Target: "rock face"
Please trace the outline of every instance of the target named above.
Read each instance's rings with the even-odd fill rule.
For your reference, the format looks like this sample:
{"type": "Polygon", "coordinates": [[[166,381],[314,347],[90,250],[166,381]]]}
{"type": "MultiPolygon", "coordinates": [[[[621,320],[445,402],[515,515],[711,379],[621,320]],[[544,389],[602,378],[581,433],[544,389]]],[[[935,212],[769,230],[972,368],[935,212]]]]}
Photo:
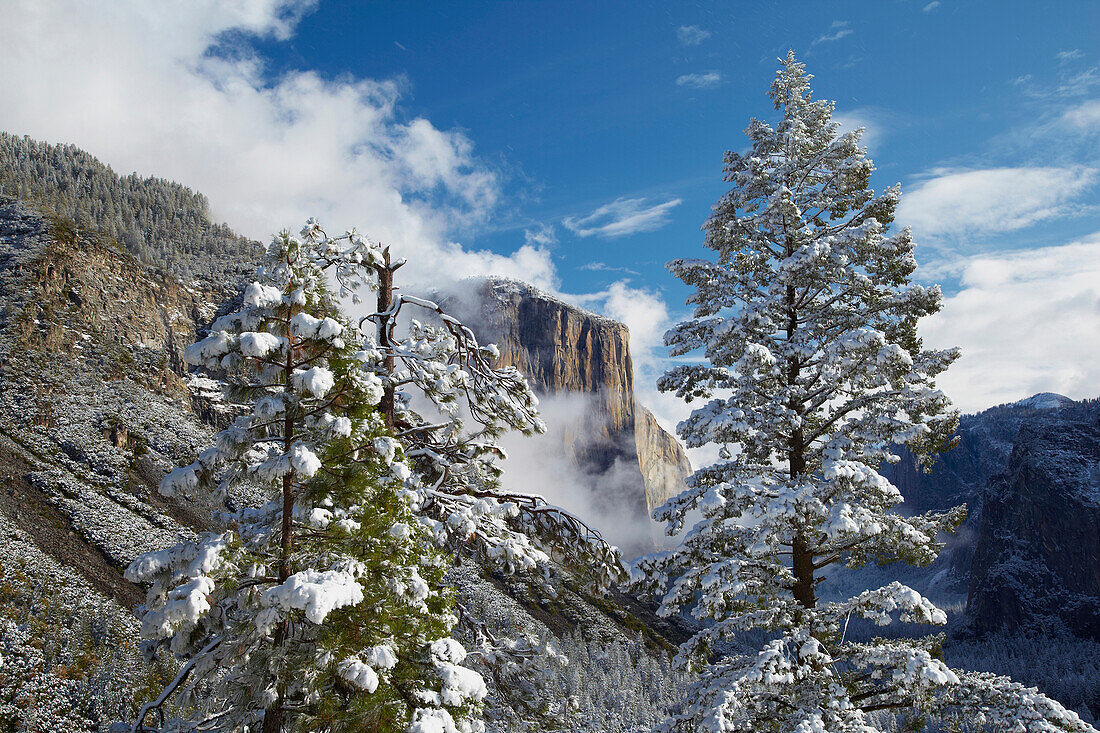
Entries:
{"type": "Polygon", "coordinates": [[[6,336],[23,349],[78,359],[83,366],[111,375],[138,371],[150,386],[169,390],[186,399],[187,393],[179,378],[187,371],[182,358],[183,349],[195,339],[197,324],[207,321],[214,313],[213,303],[224,299],[225,291],[185,287],[173,278],[156,277],[133,258],[107,243],[80,235],[62,225],[52,224],[16,202],[0,206],[0,236],[5,240],[0,250],[0,299],[3,303],[3,324],[6,336]]]}
{"type": "Polygon", "coordinates": [[[1054,616],[1079,635],[1100,639],[1100,402],[1092,401],[1059,409],[1024,421],[1020,428],[1008,462],[1007,471],[994,477],[986,487],[979,533],[973,559],[967,610],[977,629],[1033,627],[1054,616]]]}
{"type": "Polygon", "coordinates": [[[646,500],[650,512],[663,504],[670,498],[683,490],[685,478],[693,472],[689,459],[678,441],[658,424],[651,412],[636,402],[635,415],[635,431],[637,451],[646,490],[646,500]]]}
{"type": "Polygon", "coordinates": [[[69,554],[57,559],[94,574],[87,579],[110,594],[131,601],[134,590],[116,572],[143,548],[167,544],[204,523],[209,509],[165,501],[154,489],[165,469],[192,450],[209,432],[195,417],[181,354],[222,297],[221,291],[185,288],[172,278],[158,278],[131,255],[95,237],[78,233],[11,200],[0,203],[0,405],[0,461],[26,466],[9,486],[8,500],[0,500],[0,511],[19,521],[49,554],[56,548],[69,554]],[[62,528],[64,537],[50,535],[62,528]]]}
{"type": "Polygon", "coordinates": [[[570,451],[577,464],[595,473],[607,472],[619,459],[638,464],[633,441],[623,437],[632,435],[634,427],[633,367],[629,349],[629,333],[624,325],[568,305],[520,282],[491,279],[484,282],[477,291],[482,304],[481,319],[469,318],[466,323],[478,323],[479,338],[495,342],[500,350],[502,363],[515,366],[541,395],[582,394],[591,396],[591,409],[585,410],[570,451]]]}
{"type": "Polygon", "coordinates": [[[967,505],[967,518],[949,542],[937,565],[948,570],[954,589],[965,594],[969,586],[971,563],[981,521],[985,489],[990,479],[1005,470],[1020,426],[1028,419],[1043,419],[1052,408],[1073,404],[1067,397],[1045,393],[1017,402],[993,407],[976,414],[961,416],[958,433],[959,443],[953,450],[936,457],[930,471],[923,471],[908,451],[899,449],[900,460],[897,464],[884,466],[880,472],[898,487],[905,500],[900,510],[907,513],[942,511],[961,504],[967,505]]]}
{"type": "Polygon", "coordinates": [[[946,571],[954,590],[967,593],[967,611],[975,631],[983,632],[1001,628],[1034,628],[1056,617],[1077,634],[1100,638],[1100,543],[1100,402],[1078,402],[1047,392],[1015,403],[998,406],[960,419],[959,446],[936,459],[929,474],[919,470],[910,454],[901,450],[902,459],[897,465],[884,467],[883,474],[897,485],[905,498],[902,511],[919,512],[943,510],[965,502],[969,515],[936,564],[946,571]]]}
{"type": "MultiPolygon", "coordinates": [[[[683,479],[691,470],[686,456],[678,444],[635,399],[628,329],[622,324],[568,304],[522,282],[492,278],[470,283],[472,292],[448,300],[450,308],[475,327],[478,339],[498,344],[502,362],[521,370],[544,401],[552,403],[558,398],[575,400],[562,432],[563,450],[575,467],[594,480],[597,510],[613,519],[617,517],[634,523],[649,515],[651,509],[682,489],[683,479]]],[[[628,552],[650,548],[623,548],[628,552]]]]}

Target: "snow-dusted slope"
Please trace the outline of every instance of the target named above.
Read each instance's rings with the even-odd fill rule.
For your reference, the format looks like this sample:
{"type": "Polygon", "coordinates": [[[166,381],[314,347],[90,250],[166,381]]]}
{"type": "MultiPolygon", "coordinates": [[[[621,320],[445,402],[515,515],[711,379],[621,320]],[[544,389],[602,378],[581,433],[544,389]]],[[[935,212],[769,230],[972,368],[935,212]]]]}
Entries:
{"type": "Polygon", "coordinates": [[[1012,404],[1018,407],[1041,410],[1059,409],[1074,403],[1072,399],[1055,393],[1043,392],[1018,401],[1012,404]]]}

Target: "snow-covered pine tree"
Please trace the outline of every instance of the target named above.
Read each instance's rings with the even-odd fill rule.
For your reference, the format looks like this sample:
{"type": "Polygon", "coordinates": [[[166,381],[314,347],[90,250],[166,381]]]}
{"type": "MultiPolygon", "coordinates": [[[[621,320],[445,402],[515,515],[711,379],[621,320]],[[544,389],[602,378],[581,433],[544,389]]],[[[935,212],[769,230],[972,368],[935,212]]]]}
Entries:
{"type": "Polygon", "coordinates": [[[677,549],[643,558],[637,583],[662,595],[661,614],[688,608],[708,625],[683,646],[678,660],[702,670],[678,714],[659,729],[690,731],[796,731],[800,733],[875,731],[875,711],[933,717],[997,731],[1091,730],[1078,716],[1040,694],[997,676],[951,670],[937,656],[936,637],[850,642],[843,632],[850,617],[944,624],[947,615],[913,590],[896,582],[842,602],[820,603],[815,592],[823,572],[839,572],[875,560],[928,564],[942,548],[936,536],[957,527],[964,509],[906,517],[890,510],[903,498],[876,470],[899,443],[924,456],[947,447],[958,416],[933,380],[956,359],[957,350],[924,349],[917,334],[917,320],[940,309],[940,290],[910,283],[915,264],[909,229],[887,234],[901,191],[895,186],[877,195],[867,187],[873,167],[860,145],[861,131],[839,134],[832,103],[813,99],[806,71],[791,52],[782,63],[769,94],[783,117],[775,128],[754,118],[747,129],[751,150],[725,156],[725,178],[733,184],[705,224],[706,245],[717,253],[717,261],[673,260],[669,269],[693,289],[694,316],[665,336],[675,356],[702,349],[706,363],[682,365],[664,374],[658,386],[687,400],[708,399],[678,429],[689,446],[719,445],[721,459],[690,477],[687,490],[654,512],[675,534],[694,511],[702,515],[677,549]],[[724,642],[755,628],[769,639],[756,656],[723,654],[724,642]]]}
{"type": "MultiPolygon", "coordinates": [[[[505,574],[522,573],[551,597],[556,593],[551,578],[561,567],[600,592],[628,577],[619,552],[595,530],[576,516],[538,497],[505,488],[498,459],[505,457],[496,440],[509,429],[533,436],[546,430],[537,412],[538,402],[525,378],[512,366],[498,366],[499,352],[494,344],[480,345],[471,329],[446,312],[437,302],[405,293],[394,286],[394,275],[405,261],[391,262],[388,247],[374,266],[379,284],[377,310],[360,322],[374,321],[377,336],[368,340],[366,352],[385,388],[379,408],[403,446],[414,473],[417,512],[441,546],[457,557],[469,557],[488,570],[505,574]]],[[[546,695],[534,688],[552,682],[545,669],[566,662],[552,647],[531,633],[512,638],[494,633],[484,621],[459,603],[459,633],[470,648],[469,663],[495,682],[495,693],[518,718],[539,730],[552,720],[538,702],[546,695]]]]}
{"type": "Polygon", "coordinates": [[[404,485],[412,478],[401,444],[391,436],[377,407],[385,392],[357,331],[340,313],[339,301],[370,280],[372,266],[383,261],[380,248],[354,233],[330,239],[312,219],[296,240],[285,233],[275,238],[255,281],[245,291],[241,310],[216,320],[209,335],[186,350],[188,363],[227,371],[231,398],[248,408],[192,463],[168,474],[160,490],[169,495],[205,486],[229,504],[241,504],[240,491],[267,498],[261,506],[244,506],[221,516],[222,530],[137,559],[126,571],[131,582],[152,582],[141,618],[151,652],[163,645],[185,661],[177,678],[142,711],[134,731],[173,694],[196,714],[178,727],[205,730],[360,730],[433,732],[481,729],[473,710],[486,691],[481,676],[461,664],[467,652],[450,636],[455,620],[452,594],[441,589],[446,563],[414,511],[414,495],[404,485]]]}

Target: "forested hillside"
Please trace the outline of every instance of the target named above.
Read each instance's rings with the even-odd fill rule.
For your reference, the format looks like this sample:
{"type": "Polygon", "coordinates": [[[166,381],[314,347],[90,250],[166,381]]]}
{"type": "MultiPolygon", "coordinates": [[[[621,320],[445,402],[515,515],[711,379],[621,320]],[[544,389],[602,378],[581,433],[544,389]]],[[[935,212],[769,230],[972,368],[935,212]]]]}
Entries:
{"type": "Polygon", "coordinates": [[[210,283],[225,282],[252,270],[260,251],[257,243],[234,233],[227,225],[211,223],[207,198],[178,183],[157,177],[141,177],[135,172],[123,177],[88,153],[72,145],[50,144],[0,131],[0,192],[36,205],[87,230],[93,230],[118,242],[144,264],[170,273],[187,282],[200,279],[210,283]]]}
{"type": "MultiPolygon", "coordinates": [[[[224,421],[226,408],[216,381],[190,376],[181,353],[213,319],[228,289],[204,275],[190,288],[142,263],[85,220],[83,228],[64,214],[44,218],[35,208],[57,210],[38,199],[25,202],[0,195],[0,474],[5,480],[0,509],[0,730],[99,731],[135,715],[174,675],[178,664],[168,655],[151,668],[142,663],[133,608],[142,598],[142,589],[124,579],[122,571],[136,554],[194,536],[209,526],[212,505],[179,497],[167,499],[156,490],[160,477],[224,421]]],[[[503,586],[504,579],[471,565],[451,577],[465,608],[484,616],[486,630],[500,636],[530,635],[556,652],[488,682],[484,713],[488,731],[555,730],[627,731],[652,726],[679,699],[687,674],[671,669],[669,649],[678,636],[629,598],[600,599],[562,585],[551,600],[525,581],[503,586]]],[[[45,146],[67,160],[95,160],[80,151],[45,146]]],[[[70,196],[78,212],[94,205],[94,193],[70,196]]],[[[194,257],[203,265],[217,260],[217,252],[201,252],[194,257]]],[[[168,714],[187,713],[187,705],[168,708],[168,714]]],[[[151,210],[149,221],[170,218],[151,210]]],[[[242,507],[254,498],[236,497],[242,507]]],[[[169,183],[167,190],[188,191],[169,183]]]]}

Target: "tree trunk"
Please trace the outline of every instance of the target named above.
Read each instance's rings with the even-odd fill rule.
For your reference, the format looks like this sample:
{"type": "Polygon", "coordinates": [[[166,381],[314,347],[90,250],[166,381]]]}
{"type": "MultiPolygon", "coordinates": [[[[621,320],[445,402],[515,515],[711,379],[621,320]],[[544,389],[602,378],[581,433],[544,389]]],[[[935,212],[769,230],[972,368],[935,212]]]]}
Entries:
{"type": "MultiPolygon", "coordinates": [[[[815,583],[812,551],[808,546],[804,535],[799,531],[792,541],[792,570],[795,580],[792,590],[795,600],[803,607],[808,609],[816,607],[815,583]]],[[[802,428],[798,427],[792,431],[788,449],[789,474],[792,484],[796,483],[805,472],[806,467],[804,434],[802,428]]],[[[797,314],[795,309],[796,293],[794,286],[788,286],[786,294],[788,322],[786,327],[787,341],[791,341],[798,325],[797,314]]],[[[795,357],[789,364],[787,370],[787,387],[795,387],[800,375],[800,365],[795,357]]],[[[797,413],[801,413],[803,405],[792,397],[788,407],[797,413]]],[[[788,243],[787,250],[788,257],[792,254],[793,249],[788,243]]]]}
{"type": "MultiPolygon", "coordinates": [[[[278,568],[278,578],[280,583],[286,581],[291,574],[290,559],[293,548],[293,531],[294,487],[291,472],[283,475],[282,492],[283,505],[281,523],[280,550],[278,568]]],[[[285,688],[281,675],[276,671],[276,682],[277,698],[273,706],[265,711],[262,729],[263,733],[278,733],[282,730],[283,716],[282,706],[285,688]]],[[[284,420],[283,453],[290,453],[295,426],[292,412],[288,410],[284,420]]],[[[285,644],[288,634],[289,621],[285,620],[276,627],[273,642],[274,649],[278,649],[285,644]]],[[[284,379],[288,388],[293,375],[294,361],[294,348],[289,348],[284,369],[284,379]]]]}
{"type": "Polygon", "coordinates": [[[807,547],[803,534],[797,534],[793,541],[792,549],[795,583],[792,589],[793,595],[796,601],[805,608],[810,609],[816,607],[816,601],[813,562],[813,554],[807,547]]]}
{"type": "MultiPolygon", "coordinates": [[[[379,278],[377,304],[377,310],[379,314],[378,329],[378,342],[385,355],[385,367],[387,375],[392,376],[395,368],[395,359],[393,353],[393,346],[390,340],[390,317],[384,314],[388,311],[392,303],[393,295],[393,273],[398,268],[391,265],[390,252],[388,246],[384,250],[384,265],[376,268],[379,278]]],[[[379,407],[387,427],[392,429],[394,422],[394,386],[387,380],[379,407]]]]}
{"type": "MultiPolygon", "coordinates": [[[[795,600],[806,609],[816,607],[815,583],[812,551],[807,545],[805,536],[800,531],[792,541],[792,569],[795,579],[792,590],[795,600]]],[[[802,430],[798,428],[793,433],[788,457],[792,482],[805,473],[805,462],[802,430]]]]}

